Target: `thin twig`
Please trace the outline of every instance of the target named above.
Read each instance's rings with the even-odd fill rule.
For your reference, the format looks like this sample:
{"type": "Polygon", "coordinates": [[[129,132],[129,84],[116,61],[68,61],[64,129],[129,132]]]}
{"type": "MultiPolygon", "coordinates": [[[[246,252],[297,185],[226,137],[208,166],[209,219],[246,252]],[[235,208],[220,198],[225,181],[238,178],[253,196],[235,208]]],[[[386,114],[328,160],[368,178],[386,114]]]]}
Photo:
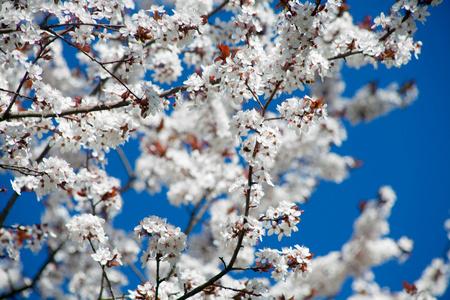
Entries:
{"type": "Polygon", "coordinates": [[[62,40],[69,45],[77,49],[91,60],[100,65],[100,67],[104,70],[115,79],[119,82],[118,83],[125,87],[128,92],[136,98],[134,99],[141,99],[130,89],[129,89],[127,85],[112,72],[109,69],[102,65],[102,63],[96,59],[96,58],[90,55],[86,52],[80,49],[73,43],[61,35],[50,29],[46,29],[48,32],[56,36],[62,40]]]}
{"type": "MultiPolygon", "coordinates": [[[[28,77],[28,71],[26,71],[22,79],[19,84],[19,85],[14,94],[13,98],[10,103],[6,110],[0,118],[0,122],[6,119],[10,113],[11,110],[17,99],[20,94],[20,91],[28,77]]],[[[54,42],[57,38],[55,37],[40,48],[40,49],[34,60],[32,61],[31,65],[35,65],[36,63],[40,58],[47,46],[54,42]]]]}
{"type": "Polygon", "coordinates": [[[334,60],[342,58],[345,58],[352,55],[361,54],[363,53],[362,49],[361,51],[354,51],[354,52],[352,51],[340,54],[330,58],[328,58],[329,61],[334,60]]]}
{"type": "Polygon", "coordinates": [[[215,286],[224,289],[230,290],[235,292],[247,294],[252,295],[257,297],[261,297],[261,294],[256,294],[250,291],[248,291],[244,289],[241,290],[229,287],[224,286],[219,284],[212,284],[212,286],[215,286]]]}
{"type": "Polygon", "coordinates": [[[266,111],[270,103],[273,99],[280,86],[282,82],[282,80],[279,80],[276,85],[274,90],[265,104],[262,110],[261,116],[264,117],[266,111]]]}
{"type": "Polygon", "coordinates": [[[220,10],[226,5],[228,4],[229,0],[225,0],[223,3],[214,9],[209,13],[207,14],[207,18],[209,18],[213,15],[215,14],[220,10]]]}
{"type": "Polygon", "coordinates": [[[116,149],[115,149],[121,160],[121,161],[125,168],[128,176],[130,177],[134,177],[134,173],[132,169],[131,165],[123,150],[122,150],[120,146],[117,146],[116,149]]]}
{"type": "Polygon", "coordinates": [[[259,99],[255,94],[246,81],[245,84],[246,86],[253,96],[253,97],[257,102],[261,109],[263,109],[263,106],[259,99]]]}
{"type": "MultiPolygon", "coordinates": [[[[234,264],[237,258],[239,252],[242,246],[243,240],[246,232],[245,228],[240,233],[238,237],[238,241],[236,247],[230,260],[227,266],[220,272],[201,285],[195,288],[189,292],[178,298],[177,300],[183,300],[188,298],[202,291],[207,287],[211,285],[224,276],[230,271],[231,271],[234,264]]],[[[252,179],[253,167],[249,165],[248,180],[249,188],[247,189],[246,200],[244,215],[244,228],[246,223],[248,222],[247,219],[249,213],[250,205],[250,195],[252,183],[252,179]]],[[[256,151],[253,152],[256,154],[256,151]]]]}
{"type": "Polygon", "coordinates": [[[33,101],[37,100],[35,98],[19,94],[14,91],[9,90],[1,88],[0,87],[0,91],[7,92],[5,93],[9,93],[19,96],[17,97],[28,99],[33,101]]]}
{"type": "Polygon", "coordinates": [[[87,23],[77,22],[75,23],[65,23],[53,24],[42,26],[41,27],[42,31],[43,30],[49,29],[57,27],[76,26],[81,26],[83,25],[88,26],[99,27],[108,29],[112,30],[118,28],[122,28],[126,26],[122,25],[117,25],[98,23],[99,24],[93,23],[87,23]]]}
{"type": "Polygon", "coordinates": [[[131,263],[128,265],[132,270],[139,278],[142,282],[143,282],[147,281],[147,279],[137,267],[132,263],[131,263]]]}
{"type": "Polygon", "coordinates": [[[31,169],[24,167],[14,166],[10,165],[0,164],[0,168],[11,170],[21,173],[21,174],[35,176],[44,175],[44,172],[37,171],[33,169],[31,169]]]}
{"type": "Polygon", "coordinates": [[[156,282],[155,295],[155,299],[158,299],[159,293],[159,287],[161,282],[160,279],[160,257],[158,254],[156,257],[156,282]]]}

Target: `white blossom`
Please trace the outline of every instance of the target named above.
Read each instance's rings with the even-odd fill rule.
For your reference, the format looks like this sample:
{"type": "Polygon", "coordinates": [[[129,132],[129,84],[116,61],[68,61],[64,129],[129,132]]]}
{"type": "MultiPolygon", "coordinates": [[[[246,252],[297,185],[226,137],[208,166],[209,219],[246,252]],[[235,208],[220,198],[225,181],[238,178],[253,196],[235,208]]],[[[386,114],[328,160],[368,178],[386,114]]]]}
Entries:
{"type": "Polygon", "coordinates": [[[74,241],[81,245],[88,243],[89,240],[93,239],[97,240],[100,244],[104,244],[108,241],[108,237],[105,234],[103,226],[105,220],[91,214],[84,214],[75,216],[65,225],[69,231],[69,238],[74,241]]]}

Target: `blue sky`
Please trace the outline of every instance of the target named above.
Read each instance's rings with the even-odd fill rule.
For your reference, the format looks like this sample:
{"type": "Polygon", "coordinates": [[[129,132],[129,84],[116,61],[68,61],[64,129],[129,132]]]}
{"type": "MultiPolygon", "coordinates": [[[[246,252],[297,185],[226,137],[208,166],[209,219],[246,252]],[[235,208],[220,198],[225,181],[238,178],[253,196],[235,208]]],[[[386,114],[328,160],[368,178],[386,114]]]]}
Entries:
{"type": "MultiPolygon", "coordinates": [[[[423,269],[436,257],[442,257],[448,244],[443,224],[450,215],[450,150],[450,124],[448,116],[450,109],[448,92],[450,64],[448,54],[450,43],[449,0],[429,10],[431,14],[424,26],[420,25],[415,39],[423,42],[422,52],[418,60],[414,59],[405,67],[386,70],[382,65],[375,72],[371,66],[357,70],[344,69],[343,77],[347,85],[345,93],[349,97],[361,86],[376,79],[381,87],[385,87],[394,80],[400,84],[408,80],[415,79],[420,93],[417,101],[404,110],[398,110],[367,124],[352,126],[347,123],[348,139],[336,152],[343,155],[352,155],[365,163],[361,168],[351,171],[349,179],[340,184],[322,182],[309,202],[302,207],[305,211],[297,233],[285,242],[308,246],[315,255],[322,255],[339,249],[351,236],[353,222],[359,214],[358,204],[361,199],[373,199],[381,185],[390,185],[396,191],[398,199],[390,219],[391,230],[390,237],[397,239],[404,235],[414,240],[415,246],[411,258],[401,265],[394,261],[374,269],[378,283],[399,292],[403,280],[413,282],[419,278],[423,269]]],[[[167,207],[162,196],[145,202],[145,206],[137,211],[135,206],[142,197],[149,198],[146,193],[135,196],[134,192],[127,192],[124,196],[124,213],[116,218],[116,223],[131,231],[139,220],[151,214],[167,217],[174,225],[184,227],[186,223],[185,210],[167,207]]],[[[20,197],[5,224],[39,222],[31,213],[40,208],[40,203],[33,197],[20,197]]],[[[394,1],[369,1],[347,0],[355,20],[362,20],[366,13],[375,16],[381,11],[388,12],[389,7],[394,1]]],[[[107,167],[125,183],[127,179],[114,151],[109,156],[111,165],[107,167]]],[[[33,256],[28,256],[25,267],[29,277],[35,273],[36,263],[31,263],[33,256]]],[[[0,210],[4,206],[11,193],[0,195],[0,210]]],[[[350,296],[348,281],[338,300],[350,296]]],[[[0,183],[9,188],[9,178],[2,176],[0,183]]],[[[136,141],[124,146],[124,150],[137,148],[136,141]]],[[[441,299],[450,299],[449,291],[441,299]]]]}

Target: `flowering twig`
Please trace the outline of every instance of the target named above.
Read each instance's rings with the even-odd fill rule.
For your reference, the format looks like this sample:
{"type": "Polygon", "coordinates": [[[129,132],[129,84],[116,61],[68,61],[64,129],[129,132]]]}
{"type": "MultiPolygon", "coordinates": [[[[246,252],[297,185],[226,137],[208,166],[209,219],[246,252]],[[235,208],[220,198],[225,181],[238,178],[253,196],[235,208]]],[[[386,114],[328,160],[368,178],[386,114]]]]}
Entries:
{"type": "MultiPolygon", "coordinates": [[[[113,299],[114,300],[116,299],[112,288],[112,285],[107,275],[106,270],[105,271],[106,266],[101,264],[101,262],[98,262],[102,269],[102,278],[101,289],[99,295],[99,299],[103,298],[102,297],[103,287],[103,278],[106,279],[111,295],[113,299]]],[[[91,240],[91,238],[87,238],[88,241],[94,253],[96,253],[95,247],[94,246],[91,240]]]]}

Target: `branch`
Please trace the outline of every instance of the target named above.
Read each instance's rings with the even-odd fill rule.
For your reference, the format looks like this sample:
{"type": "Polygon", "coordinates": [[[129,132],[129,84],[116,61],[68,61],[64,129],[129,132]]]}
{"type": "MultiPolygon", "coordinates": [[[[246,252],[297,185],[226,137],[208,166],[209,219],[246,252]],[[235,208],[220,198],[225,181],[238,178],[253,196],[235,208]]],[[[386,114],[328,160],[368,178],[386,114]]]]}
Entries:
{"type": "Polygon", "coordinates": [[[315,16],[317,13],[321,3],[321,0],[316,0],[315,3],[316,5],[312,13],[311,12],[311,16],[315,16]]]}
{"type": "Polygon", "coordinates": [[[256,294],[252,292],[246,290],[245,288],[241,290],[217,284],[213,284],[212,286],[215,286],[224,289],[230,290],[235,292],[242,293],[255,296],[257,297],[261,297],[263,295],[259,294],[256,294]]]}
{"type": "Polygon", "coordinates": [[[274,90],[269,98],[265,104],[262,110],[261,116],[264,117],[266,109],[267,109],[270,103],[273,99],[280,86],[282,82],[282,80],[281,80],[279,81],[278,81],[274,90]]]}
{"type": "Polygon", "coordinates": [[[155,299],[158,299],[159,290],[160,282],[161,284],[160,277],[160,258],[159,253],[156,257],[156,282],[155,295],[155,299]]]}
{"type": "Polygon", "coordinates": [[[359,54],[363,54],[363,53],[362,49],[361,51],[354,51],[356,52],[351,51],[334,56],[335,57],[328,58],[329,61],[334,60],[342,58],[345,58],[352,55],[359,54]]]}
{"type": "Polygon", "coordinates": [[[122,28],[126,26],[122,25],[105,24],[101,23],[98,24],[94,23],[85,23],[78,22],[74,23],[66,23],[52,24],[39,27],[43,30],[45,30],[57,27],[74,26],[81,26],[83,25],[88,26],[99,27],[108,29],[116,31],[117,28],[122,28]]]}
{"type": "Polygon", "coordinates": [[[245,84],[248,89],[251,93],[253,97],[257,102],[261,109],[263,109],[263,105],[262,104],[259,100],[259,99],[255,94],[248,84],[247,81],[245,84]]]}
{"type": "MultiPolygon", "coordinates": [[[[92,96],[99,92],[102,85],[107,81],[108,81],[109,77],[108,77],[99,81],[95,88],[93,90],[90,94],[92,96]]],[[[127,58],[126,60],[127,55],[123,55],[122,57],[113,68],[111,73],[115,73],[123,63],[127,62],[127,58]]],[[[156,41],[154,40],[153,40],[145,44],[144,47],[144,48],[148,47],[154,43],[156,41]]],[[[107,64],[110,62],[105,62],[107,63],[103,63],[103,64],[107,64]]]]}
{"type": "MultiPolygon", "coordinates": [[[[198,204],[192,213],[187,227],[185,231],[183,232],[187,235],[189,235],[189,234],[198,222],[199,221],[200,221],[207,209],[210,205],[213,202],[214,198],[211,198],[208,200],[201,207],[201,202],[198,203],[198,204]]],[[[208,195],[204,196],[207,197],[207,196],[208,195]]]]}
{"type": "MultiPolygon", "coordinates": [[[[132,103],[124,100],[119,102],[106,104],[102,104],[94,106],[88,107],[83,107],[73,108],[65,110],[60,113],[46,112],[41,112],[29,111],[19,112],[14,114],[10,114],[3,120],[7,120],[23,118],[29,118],[33,117],[38,118],[53,118],[65,116],[78,114],[87,113],[98,111],[102,111],[114,109],[128,106],[132,104],[132,103]]],[[[187,85],[183,85],[167,90],[160,94],[160,98],[164,98],[176,93],[180,91],[184,91],[187,89],[187,85]]],[[[133,102],[140,103],[140,98],[133,102]]]]}
{"type": "Polygon", "coordinates": [[[132,263],[131,263],[128,265],[132,270],[139,278],[142,282],[143,282],[147,281],[147,279],[137,267],[132,263]]]}
{"type": "Polygon", "coordinates": [[[130,180],[135,178],[135,176],[130,163],[127,157],[124,152],[120,146],[117,146],[115,150],[119,156],[120,159],[126,170],[127,174],[130,179],[130,180]]]}
{"type": "Polygon", "coordinates": [[[24,167],[15,166],[3,164],[0,164],[0,168],[16,171],[22,174],[27,175],[35,176],[44,175],[44,172],[42,172],[31,169],[24,167]]]}
{"type": "MultiPolygon", "coordinates": [[[[327,59],[330,60],[334,60],[347,57],[356,54],[361,54],[363,53],[362,49],[361,51],[357,51],[353,52],[351,49],[351,51],[344,53],[338,55],[327,59]]],[[[397,28],[390,28],[380,39],[379,37],[379,42],[384,42],[391,34],[395,32],[397,28]]],[[[407,10],[401,22],[402,23],[409,19],[411,15],[411,12],[407,10]]]]}

